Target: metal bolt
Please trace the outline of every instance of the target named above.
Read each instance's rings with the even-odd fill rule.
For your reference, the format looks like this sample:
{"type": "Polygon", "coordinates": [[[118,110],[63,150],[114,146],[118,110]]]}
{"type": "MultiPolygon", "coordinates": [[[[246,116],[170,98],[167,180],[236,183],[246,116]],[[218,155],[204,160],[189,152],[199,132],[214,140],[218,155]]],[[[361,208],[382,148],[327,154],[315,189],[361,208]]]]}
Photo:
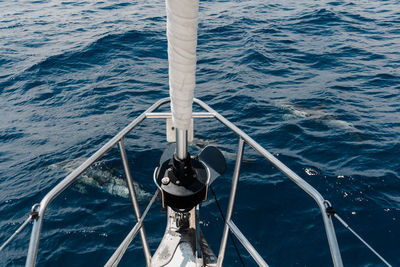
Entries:
{"type": "Polygon", "coordinates": [[[161,180],[162,184],[165,185],[169,184],[170,180],[169,177],[163,177],[161,180]]]}

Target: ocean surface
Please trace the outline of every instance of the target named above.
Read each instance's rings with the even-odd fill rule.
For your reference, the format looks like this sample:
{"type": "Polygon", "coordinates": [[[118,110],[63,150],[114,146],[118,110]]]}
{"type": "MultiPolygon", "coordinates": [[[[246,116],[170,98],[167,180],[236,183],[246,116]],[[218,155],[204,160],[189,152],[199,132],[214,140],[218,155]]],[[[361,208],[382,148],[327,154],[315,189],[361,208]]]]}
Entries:
{"type": "MultiPolygon", "coordinates": [[[[317,189],[331,202],[341,217],[394,266],[400,266],[400,1],[379,1],[288,1],[200,1],[196,96],[233,122],[317,189]]],[[[168,96],[168,73],[165,6],[164,1],[97,1],[16,0],[0,2],[0,243],[4,242],[26,218],[31,207],[78,165],[158,99],[168,96]]],[[[127,193],[118,149],[114,148],[52,203],[47,212],[41,237],[38,266],[102,266],[134,225],[135,217],[127,193]]],[[[271,266],[332,266],[321,215],[314,201],[247,146],[234,212],[233,220],[271,266]]],[[[164,120],[145,121],[126,140],[129,160],[143,211],[155,190],[152,174],[166,145],[164,120]]],[[[218,145],[227,157],[228,171],[212,185],[222,208],[226,209],[238,139],[219,123],[207,120],[195,122],[195,141],[191,148],[193,155],[206,144],[218,145]]],[[[381,262],[335,220],[335,227],[345,266],[383,266],[381,262]]],[[[214,252],[218,253],[223,223],[212,194],[201,210],[201,226],[214,252]]],[[[0,254],[0,266],[22,266],[25,261],[31,229],[30,223],[0,254]]],[[[166,217],[158,201],[149,212],[144,224],[153,254],[165,230],[166,217]]],[[[140,240],[137,236],[119,266],[145,266],[140,240]]],[[[242,266],[229,240],[225,266],[242,266]]],[[[254,262],[239,245],[246,266],[255,266],[254,262]]]]}

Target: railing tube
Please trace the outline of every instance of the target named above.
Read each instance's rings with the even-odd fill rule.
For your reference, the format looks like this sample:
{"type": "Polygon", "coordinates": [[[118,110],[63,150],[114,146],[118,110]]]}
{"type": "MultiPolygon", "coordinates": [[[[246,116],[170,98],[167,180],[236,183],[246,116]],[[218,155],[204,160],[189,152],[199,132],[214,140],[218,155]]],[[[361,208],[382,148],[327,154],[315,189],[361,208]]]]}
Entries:
{"type": "MultiPolygon", "coordinates": [[[[139,205],[137,200],[135,191],[132,178],[129,167],[128,162],[127,156],[123,140],[122,138],[121,141],[118,143],[124,168],[125,173],[128,187],[132,203],[137,221],[139,224],[143,224],[142,223],[140,211],[139,205]]],[[[151,255],[146,236],[145,231],[143,226],[141,227],[140,228],[140,234],[147,266],[150,267],[151,265],[151,255]]]]}
{"type": "MultiPolygon", "coordinates": [[[[170,112],[156,112],[152,113],[146,113],[146,118],[151,119],[163,119],[172,118],[172,113],[170,112]]],[[[208,112],[193,112],[192,114],[192,118],[195,119],[196,119],[215,118],[214,114],[212,114],[208,112]]]]}
{"type": "Polygon", "coordinates": [[[235,165],[232,181],[230,196],[225,220],[225,224],[222,237],[217,263],[217,267],[221,267],[223,262],[225,253],[227,240],[228,236],[229,227],[227,223],[231,220],[233,209],[235,198],[240,171],[240,167],[242,160],[243,153],[244,147],[244,141],[240,136],[239,141],[238,150],[235,165]]]}
{"type": "Polygon", "coordinates": [[[260,266],[264,267],[268,267],[269,266],[257,251],[251,244],[247,239],[237,227],[232,220],[228,221],[227,222],[227,223],[230,229],[233,233],[238,239],[248,252],[251,256],[257,263],[260,266]]]}
{"type": "Polygon", "coordinates": [[[343,264],[339,248],[338,243],[331,216],[328,215],[326,211],[327,206],[325,206],[325,203],[320,204],[321,200],[317,202],[319,207],[322,215],[326,233],[330,250],[331,256],[335,267],[343,267],[343,264]]]}
{"type": "Polygon", "coordinates": [[[27,267],[31,267],[35,266],[36,262],[37,254],[39,243],[40,235],[43,222],[43,216],[44,215],[40,216],[35,220],[33,222],[32,232],[31,235],[28,252],[25,266],[27,267]]]}

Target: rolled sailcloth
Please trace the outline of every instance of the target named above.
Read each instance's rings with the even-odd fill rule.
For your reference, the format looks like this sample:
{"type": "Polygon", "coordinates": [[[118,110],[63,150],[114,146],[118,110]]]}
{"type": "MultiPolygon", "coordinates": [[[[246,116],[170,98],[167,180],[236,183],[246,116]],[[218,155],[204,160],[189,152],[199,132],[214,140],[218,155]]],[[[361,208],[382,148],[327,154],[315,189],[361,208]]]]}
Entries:
{"type": "Polygon", "coordinates": [[[182,130],[188,130],[192,114],[192,107],[194,92],[196,81],[195,77],[196,67],[196,55],[198,19],[198,0],[166,0],[167,26],[168,51],[169,71],[169,83],[171,102],[172,120],[175,127],[182,130]]]}

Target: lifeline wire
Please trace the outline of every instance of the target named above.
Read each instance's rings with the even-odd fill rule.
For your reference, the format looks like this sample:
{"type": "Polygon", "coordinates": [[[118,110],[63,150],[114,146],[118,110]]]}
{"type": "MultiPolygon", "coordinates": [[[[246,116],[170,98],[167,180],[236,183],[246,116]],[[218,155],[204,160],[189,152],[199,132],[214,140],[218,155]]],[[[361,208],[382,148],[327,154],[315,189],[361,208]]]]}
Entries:
{"type": "Polygon", "coordinates": [[[10,236],[0,248],[0,251],[2,251],[5,246],[21,231],[22,231],[25,226],[32,220],[32,215],[30,214],[26,221],[15,231],[13,235],[10,236]]]}
{"type": "Polygon", "coordinates": [[[335,213],[334,215],[337,220],[347,229],[352,233],[362,242],[380,259],[388,266],[391,267],[393,266],[390,264],[379,254],[364,240],[351,228],[349,226],[344,220],[335,213]]]}
{"type": "MultiPolygon", "coordinates": [[[[245,267],[245,265],[235,241],[233,236],[230,230],[229,231],[230,239],[232,242],[236,252],[238,256],[240,261],[244,267],[245,267]]],[[[218,201],[215,193],[211,186],[211,184],[209,187],[213,195],[217,205],[219,211],[221,216],[223,219],[224,223],[226,222],[225,220],[225,216],[224,216],[221,208],[218,201]]]]}

